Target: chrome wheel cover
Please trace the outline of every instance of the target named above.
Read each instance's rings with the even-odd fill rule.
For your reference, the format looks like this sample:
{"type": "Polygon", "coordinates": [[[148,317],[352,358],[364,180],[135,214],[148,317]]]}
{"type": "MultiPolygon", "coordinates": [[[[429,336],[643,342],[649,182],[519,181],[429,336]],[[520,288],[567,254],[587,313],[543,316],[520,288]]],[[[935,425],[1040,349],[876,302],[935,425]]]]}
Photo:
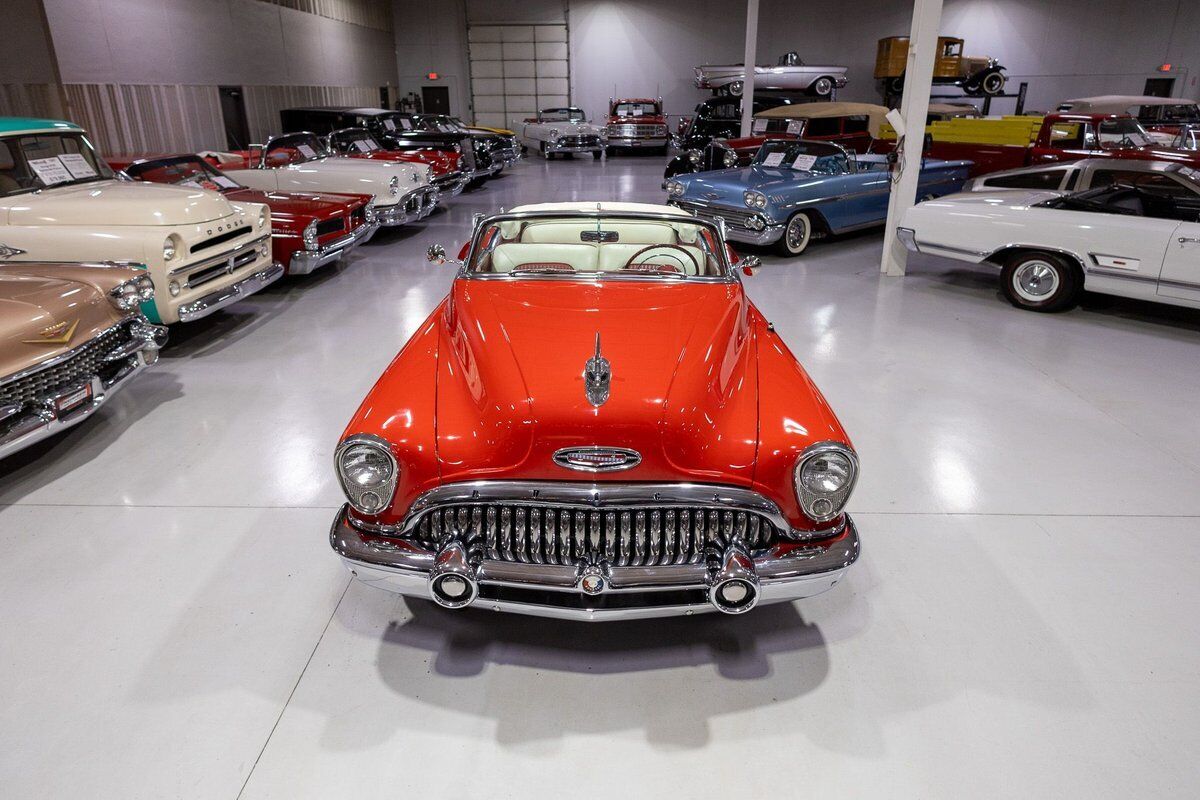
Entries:
{"type": "Polygon", "coordinates": [[[816,94],[822,96],[829,94],[832,89],[832,83],[829,78],[822,77],[814,83],[813,89],[816,94]]]}
{"type": "Polygon", "coordinates": [[[1034,259],[1023,263],[1014,272],[1012,280],[1012,287],[1019,296],[1032,303],[1043,303],[1058,290],[1060,283],[1058,271],[1046,261],[1034,259]]]}
{"type": "Polygon", "coordinates": [[[803,215],[797,215],[788,224],[785,234],[788,249],[794,252],[805,246],[805,241],[808,235],[808,221],[803,215]]]}

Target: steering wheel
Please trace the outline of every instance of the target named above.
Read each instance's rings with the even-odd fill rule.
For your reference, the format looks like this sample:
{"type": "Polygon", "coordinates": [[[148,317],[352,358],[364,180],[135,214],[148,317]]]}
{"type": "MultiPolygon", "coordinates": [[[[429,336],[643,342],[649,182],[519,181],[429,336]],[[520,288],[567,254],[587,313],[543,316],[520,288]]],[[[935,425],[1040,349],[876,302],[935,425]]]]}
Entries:
{"type": "MultiPolygon", "coordinates": [[[[690,252],[680,246],[672,244],[653,244],[639,250],[632,255],[623,266],[622,270],[631,269],[636,259],[649,251],[656,250],[676,250],[683,253],[692,264],[695,270],[695,274],[699,275],[701,271],[699,262],[690,252]]],[[[686,275],[686,262],[672,253],[661,253],[663,257],[678,261],[682,272],[686,275]]]]}

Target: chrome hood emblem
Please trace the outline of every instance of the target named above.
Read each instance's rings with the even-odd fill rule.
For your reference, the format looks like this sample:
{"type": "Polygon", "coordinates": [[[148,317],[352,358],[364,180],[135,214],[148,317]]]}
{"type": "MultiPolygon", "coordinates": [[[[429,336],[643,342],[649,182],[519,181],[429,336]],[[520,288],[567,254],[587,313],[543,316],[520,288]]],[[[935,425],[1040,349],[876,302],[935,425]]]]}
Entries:
{"type": "Polygon", "coordinates": [[[553,461],[563,468],[587,472],[601,472],[618,471],[633,468],[641,462],[641,456],[637,451],[624,448],[586,446],[560,449],[553,454],[553,461]]]}
{"type": "Polygon", "coordinates": [[[593,406],[598,407],[604,404],[610,397],[611,369],[609,361],[602,356],[600,334],[596,333],[595,354],[585,364],[583,375],[586,397],[593,406]]]}

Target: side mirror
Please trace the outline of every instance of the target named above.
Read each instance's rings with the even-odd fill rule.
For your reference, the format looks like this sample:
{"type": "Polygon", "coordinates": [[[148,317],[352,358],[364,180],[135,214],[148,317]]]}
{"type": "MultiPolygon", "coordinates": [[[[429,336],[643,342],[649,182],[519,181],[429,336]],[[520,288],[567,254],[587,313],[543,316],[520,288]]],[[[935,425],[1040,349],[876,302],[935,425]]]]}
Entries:
{"type": "Polygon", "coordinates": [[[438,265],[444,264],[447,261],[445,248],[440,244],[433,244],[428,247],[426,254],[427,260],[438,265]]]}
{"type": "Polygon", "coordinates": [[[736,265],[744,275],[749,276],[755,275],[757,269],[761,267],[761,260],[758,256],[749,255],[742,258],[736,265]]]}

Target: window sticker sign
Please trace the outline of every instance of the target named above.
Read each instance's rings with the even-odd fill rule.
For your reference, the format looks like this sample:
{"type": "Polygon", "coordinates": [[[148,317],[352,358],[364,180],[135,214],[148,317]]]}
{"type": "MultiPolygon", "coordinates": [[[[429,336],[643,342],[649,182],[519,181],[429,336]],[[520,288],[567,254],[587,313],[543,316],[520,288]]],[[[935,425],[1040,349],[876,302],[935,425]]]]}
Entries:
{"type": "Polygon", "coordinates": [[[66,153],[58,155],[58,159],[75,180],[96,177],[98,174],[96,171],[81,154],[75,153],[66,153]]]}
{"type": "Polygon", "coordinates": [[[223,188],[233,189],[239,187],[239,184],[235,181],[223,175],[218,176],[213,176],[212,181],[217,185],[223,188]]]}
{"type": "Polygon", "coordinates": [[[761,133],[766,132],[768,123],[767,119],[754,119],[752,126],[752,133],[761,133]]]}
{"type": "MultiPolygon", "coordinates": [[[[401,124],[404,130],[412,130],[412,122],[407,119],[402,119],[401,124]]],[[[393,122],[390,129],[394,129],[394,124],[393,122]]]]}
{"type": "Polygon", "coordinates": [[[786,132],[790,134],[799,135],[803,132],[804,125],[804,121],[800,120],[787,121],[786,132]]]}
{"type": "Polygon", "coordinates": [[[785,154],[782,152],[774,152],[767,155],[763,161],[761,166],[768,167],[777,167],[781,165],[785,154]]]}
{"type": "Polygon", "coordinates": [[[801,171],[810,171],[817,160],[816,156],[808,154],[802,154],[797,156],[793,163],[793,169],[801,171]]]}
{"type": "Polygon", "coordinates": [[[178,182],[178,185],[182,187],[186,187],[198,189],[202,189],[206,187],[201,185],[199,181],[194,179],[189,179],[178,182]]]}
{"type": "Polygon", "coordinates": [[[363,140],[356,140],[354,143],[355,148],[360,152],[366,153],[370,152],[371,148],[367,141],[363,140]]]}
{"type": "Polygon", "coordinates": [[[316,154],[312,147],[306,144],[298,144],[297,149],[305,159],[310,159],[315,158],[316,154]]]}
{"type": "Polygon", "coordinates": [[[73,180],[72,175],[57,157],[50,157],[38,159],[30,159],[28,163],[42,183],[48,186],[73,180]]]}

